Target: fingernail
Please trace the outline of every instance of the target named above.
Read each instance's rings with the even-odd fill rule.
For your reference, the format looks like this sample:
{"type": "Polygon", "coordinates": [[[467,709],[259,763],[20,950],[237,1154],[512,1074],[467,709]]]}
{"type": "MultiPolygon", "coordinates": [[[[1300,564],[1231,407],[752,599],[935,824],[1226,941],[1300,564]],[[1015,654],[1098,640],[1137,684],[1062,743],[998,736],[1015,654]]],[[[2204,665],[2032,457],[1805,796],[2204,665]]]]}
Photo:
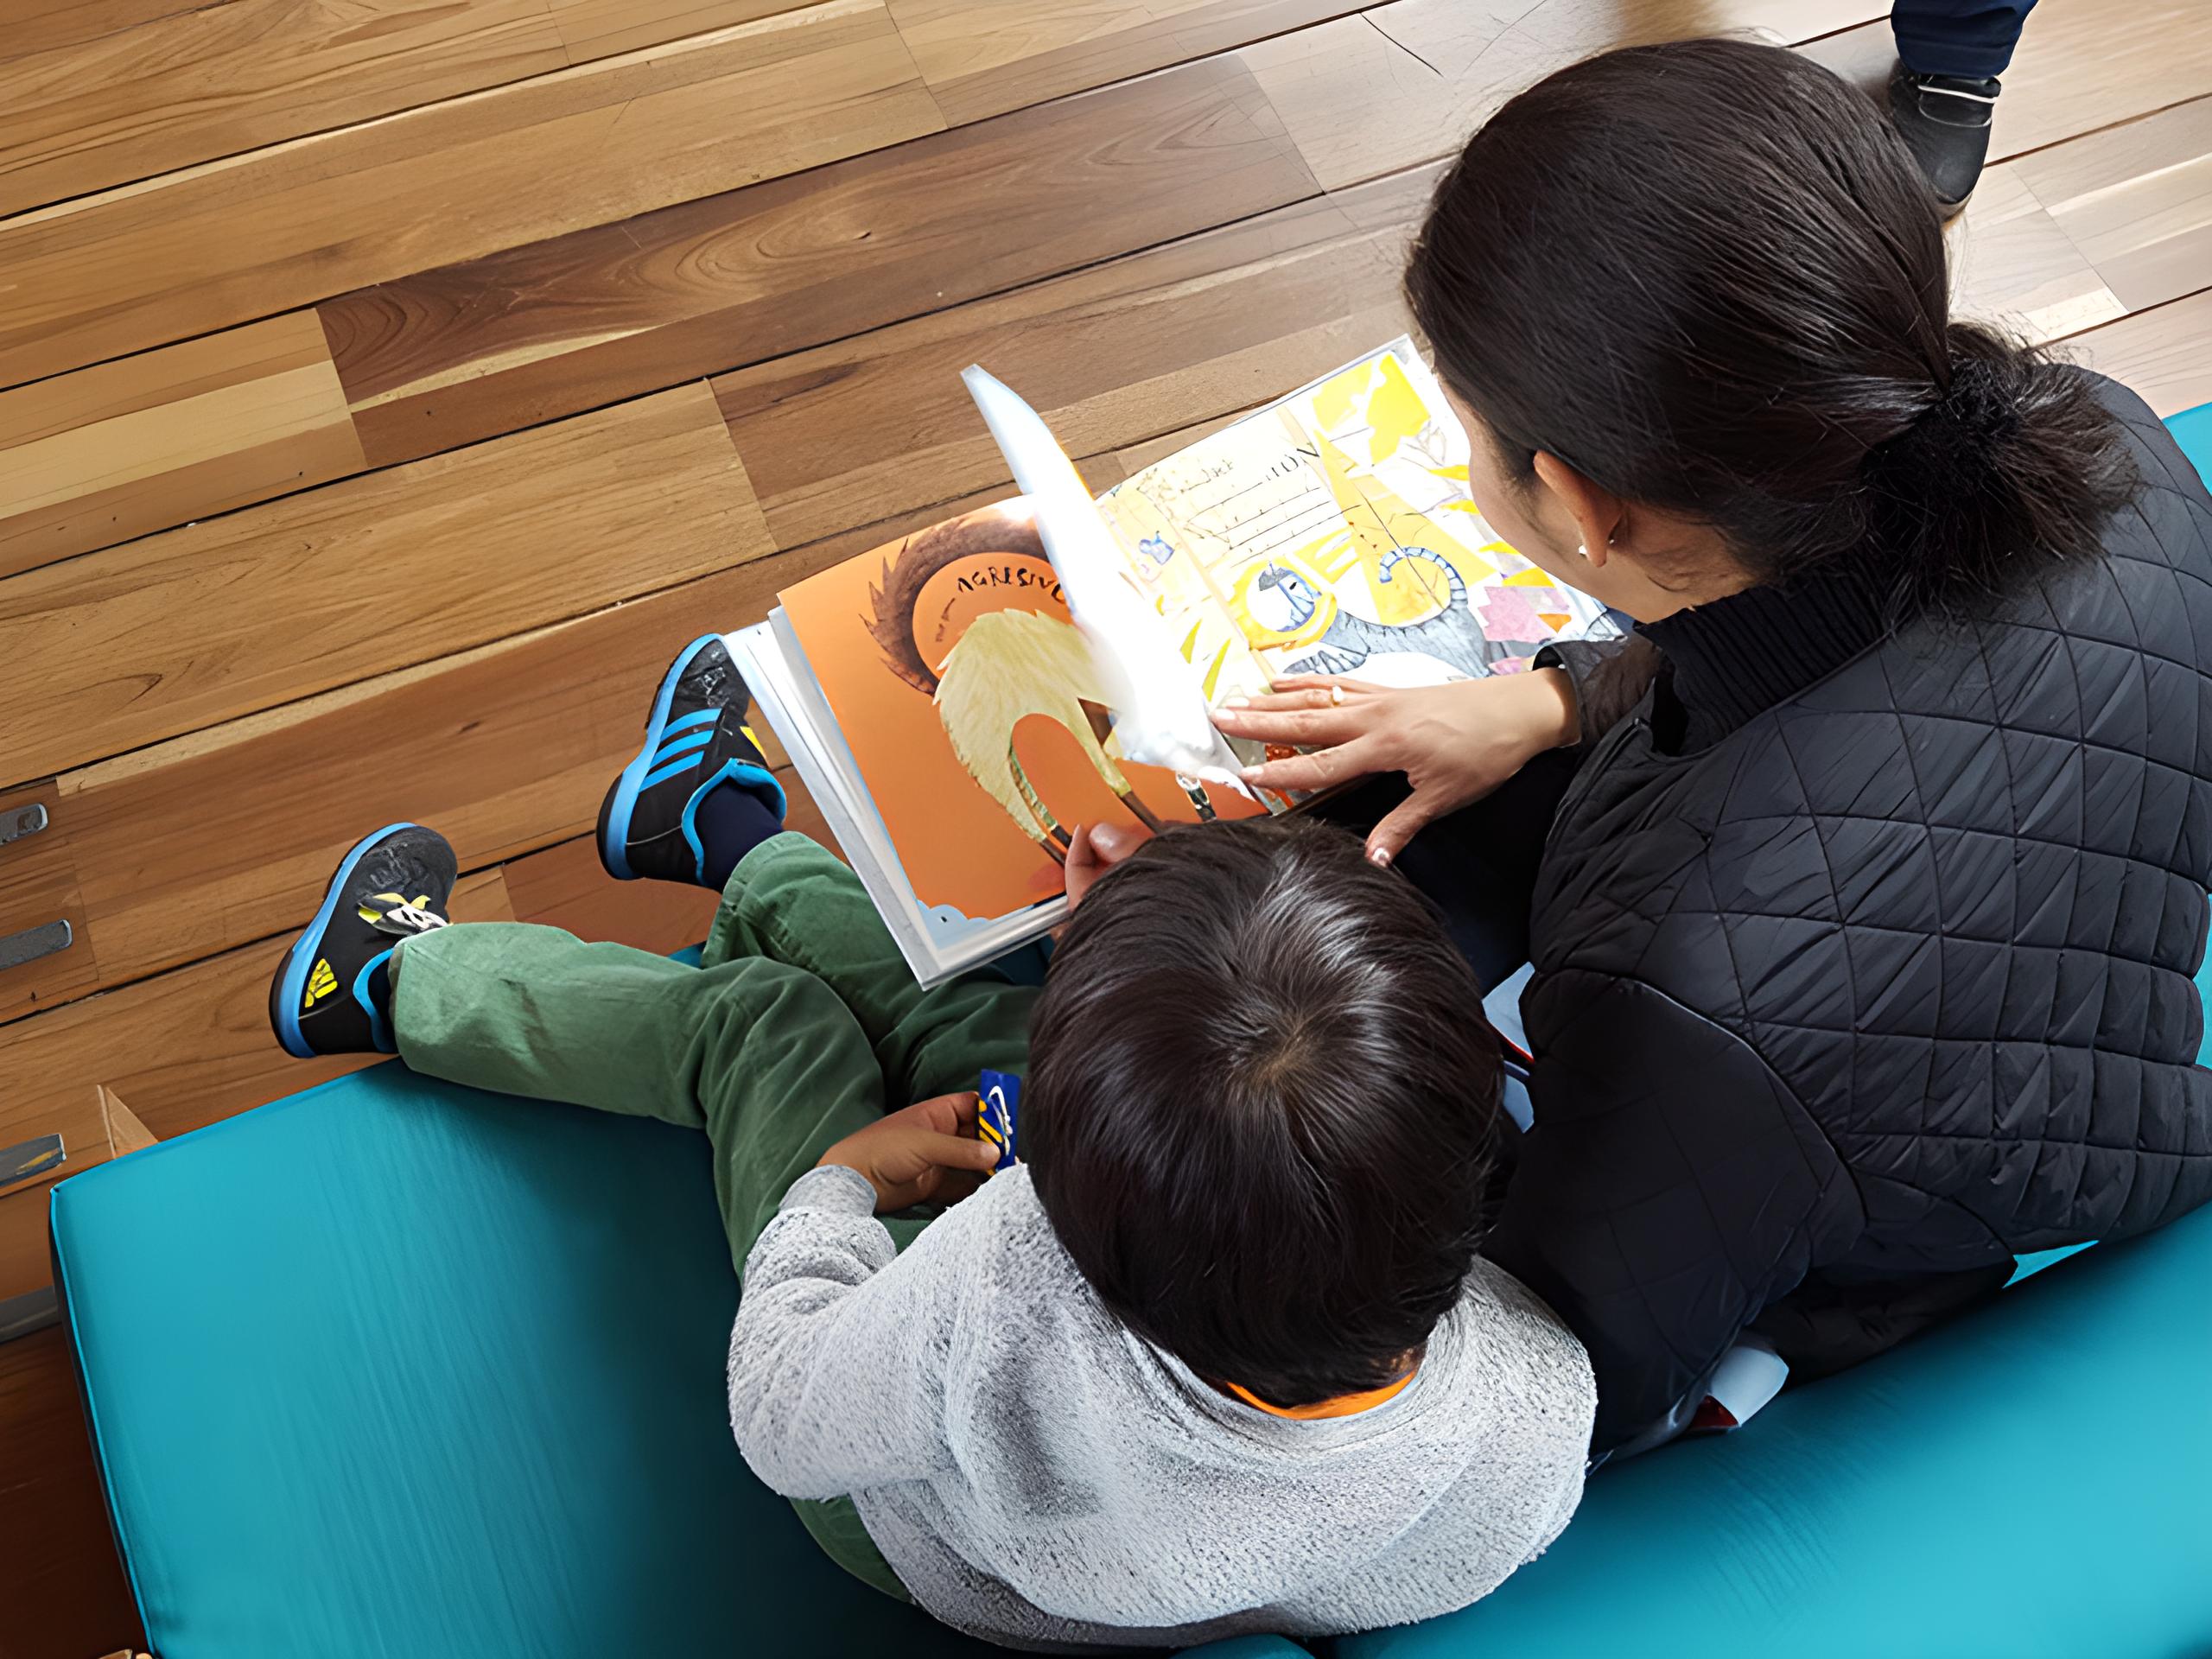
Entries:
{"type": "Polygon", "coordinates": [[[1226,709],[1242,709],[1249,706],[1249,699],[1242,696],[1233,696],[1224,700],[1222,706],[1226,709]]]}
{"type": "Polygon", "coordinates": [[[1380,868],[1389,868],[1392,857],[1387,849],[1380,847],[1369,849],[1368,856],[1370,861],[1380,868]]]}
{"type": "Polygon", "coordinates": [[[1240,777],[1246,781],[1257,781],[1261,777],[1262,768],[1257,766],[1243,767],[1240,772],[1240,777]]]}

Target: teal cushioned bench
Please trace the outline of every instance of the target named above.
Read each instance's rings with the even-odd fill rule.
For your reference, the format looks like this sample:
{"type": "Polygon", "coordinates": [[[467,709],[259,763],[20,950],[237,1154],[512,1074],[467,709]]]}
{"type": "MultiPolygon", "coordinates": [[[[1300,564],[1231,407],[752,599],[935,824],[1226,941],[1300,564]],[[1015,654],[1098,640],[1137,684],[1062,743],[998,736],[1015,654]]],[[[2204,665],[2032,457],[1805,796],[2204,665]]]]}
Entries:
{"type": "MultiPolygon", "coordinates": [[[[163,1659],[606,1659],[613,1655],[970,1655],[985,1649],[854,1585],[818,1554],[786,1507],[750,1478],[728,1436],[720,1370],[737,1289],[716,1222],[702,1140],[663,1126],[459,1090],[386,1065],[95,1169],[54,1189],[55,1255],[116,1529],[152,1643],[163,1659]]],[[[2005,1294],[1994,1306],[1857,1372],[1784,1395],[1742,1434],[1669,1448],[1599,1477],[1564,1539],[1486,1603],[1426,1625],[1319,1645],[1343,1659],[1567,1659],[1567,1656],[2177,1656],[2212,1650],[2212,1211],[2133,1245],[2088,1250],[2005,1294]]],[[[2211,407],[2171,423],[2202,467],[2212,448],[2211,407]]],[[[1217,1643],[1211,1659],[1298,1655],[1287,1642],[1217,1643]]]]}

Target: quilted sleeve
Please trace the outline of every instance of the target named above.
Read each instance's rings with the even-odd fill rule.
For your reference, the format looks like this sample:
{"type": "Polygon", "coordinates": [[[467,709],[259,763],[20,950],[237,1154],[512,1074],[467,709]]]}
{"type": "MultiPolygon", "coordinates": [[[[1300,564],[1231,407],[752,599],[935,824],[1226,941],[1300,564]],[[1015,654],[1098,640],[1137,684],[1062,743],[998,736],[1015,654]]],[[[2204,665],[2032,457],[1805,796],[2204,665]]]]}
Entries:
{"type": "Polygon", "coordinates": [[[1535,1119],[1485,1254],[1544,1297],[1586,1345],[1599,1392],[1592,1451],[1607,1453],[1669,1416],[1763,1309],[1793,1289],[1815,1262],[1846,1246],[1864,1224],[1855,1190],[1841,1162],[1783,1083],[1736,1036],[1645,984],[1574,969],[1540,978],[1523,1002],[1536,1052],[1530,1085],[1535,1119]]]}
{"type": "Polygon", "coordinates": [[[1566,673],[1574,687],[1580,717],[1581,745],[1586,747],[1634,710],[1649,689],[1661,661],[1657,648],[1638,633],[1617,640],[1561,642],[1546,645],[1534,660],[1535,668],[1555,667],[1566,673]]]}

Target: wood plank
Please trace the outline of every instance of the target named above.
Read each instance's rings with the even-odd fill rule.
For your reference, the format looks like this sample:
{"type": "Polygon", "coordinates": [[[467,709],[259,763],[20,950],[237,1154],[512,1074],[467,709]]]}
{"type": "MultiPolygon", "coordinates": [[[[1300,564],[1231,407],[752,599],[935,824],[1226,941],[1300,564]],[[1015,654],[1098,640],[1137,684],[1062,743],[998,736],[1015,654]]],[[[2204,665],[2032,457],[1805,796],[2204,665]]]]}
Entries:
{"type": "Polygon", "coordinates": [[[550,14],[572,64],[726,28],[799,9],[807,0],[550,0],[550,14]]]}
{"type": "Polygon", "coordinates": [[[1358,10],[1346,0],[1030,0],[1017,8],[993,0],[890,0],[892,13],[948,122],[971,121],[1211,53],[1225,50],[1358,10]]]}
{"type": "Polygon", "coordinates": [[[0,214],[10,213],[184,166],[567,67],[563,41],[541,0],[351,0],[341,14],[288,0],[228,0],[227,3],[182,10],[119,31],[0,62],[0,214]]]}
{"type": "Polygon", "coordinates": [[[2032,340],[2047,341],[2122,315],[2127,309],[2040,200],[2015,162],[1987,169],[1968,207],[1947,229],[1955,315],[1990,321],[2032,340]]]}
{"type": "MultiPolygon", "coordinates": [[[[958,379],[962,365],[981,360],[1034,404],[1072,454],[1106,452],[1289,390],[1405,327],[1396,290],[1404,222],[1370,231],[1359,227],[1362,202],[1325,197],[1021,290],[717,378],[714,385],[776,541],[791,546],[846,527],[859,501],[878,512],[906,510],[988,486],[1004,477],[1003,465],[958,379]]],[[[1359,194],[1385,195],[1408,218],[1419,202],[1402,181],[1386,181],[1359,194]]]]}
{"type": "Polygon", "coordinates": [[[60,819],[59,793],[50,782],[0,796],[0,823],[12,823],[20,810],[43,806],[49,818],[44,830],[0,845],[0,938],[58,920],[68,922],[75,936],[72,944],[61,951],[0,970],[0,1022],[85,993],[99,982],[70,840],[60,819]]]}
{"type": "Polygon", "coordinates": [[[340,375],[372,464],[409,458],[705,372],[748,364],[973,298],[1312,195],[1317,188],[1251,76],[1232,60],[1217,59],[782,179],[347,295],[321,308],[340,375]]]}
{"type": "MultiPolygon", "coordinates": [[[[2204,28],[2202,9],[2190,0],[2040,0],[2027,23],[1994,111],[1990,157],[1999,161],[2126,121],[2212,92],[2212,30],[2204,28]]],[[[1809,54],[1880,97],[1897,54],[1886,20],[1833,35],[1807,48],[1809,54]]]]}
{"type": "Polygon", "coordinates": [[[2066,341],[2068,355],[2131,386],[2164,418],[2212,402],[2212,289],[2075,335],[2066,341]]]}
{"type": "Polygon", "coordinates": [[[2024,156],[2011,165],[2126,308],[2137,310],[2180,297],[2212,282],[2212,97],[2202,97],[2167,111],[2024,156]]]}
{"type": "Polygon", "coordinates": [[[1531,8],[1524,0],[1393,0],[1363,13],[1254,45],[1243,51],[1320,181],[1332,189],[1455,152],[1478,124],[1514,92],[1580,57],[1613,47],[1694,35],[1758,29],[1781,43],[1794,43],[1888,14],[1881,0],[1646,0],[1632,7],[1596,0],[1547,0],[1531,8]]]}
{"type": "Polygon", "coordinates": [[[195,0],[0,0],[0,60],[94,40],[194,9],[195,0]]]}
{"type": "Polygon", "coordinates": [[[6,1651],[12,1656],[72,1659],[124,1647],[136,1654],[145,1639],[112,1541],[76,1380],[73,1354],[66,1330],[55,1326],[0,1345],[0,1602],[7,1605],[6,1651]]]}
{"type": "MultiPolygon", "coordinates": [[[[634,753],[654,687],[676,651],[706,629],[730,630],[763,619],[782,586],[1009,490],[1001,480],[987,497],[906,513],[581,618],[343,688],[64,775],[58,782],[57,822],[65,823],[103,987],[114,988],[303,923],[336,858],[365,828],[405,819],[431,824],[454,842],[464,868],[484,868],[592,832],[606,785],[634,753]],[[183,826],[179,833],[149,838],[148,824],[183,826]]],[[[577,880],[525,874],[522,899],[537,918],[577,880]]],[[[1096,486],[1120,475],[1109,457],[1079,464],[1096,486]]],[[[818,834],[821,821],[794,796],[792,825],[818,834]]],[[[771,764],[787,768],[788,760],[769,736],[771,764]]]]}
{"type": "Polygon", "coordinates": [[[717,906],[717,895],[704,889],[656,880],[616,881],[601,867],[593,837],[587,835],[500,866],[517,921],[556,926],[588,941],[609,941],[664,955],[703,941],[717,906]]]}
{"type": "Polygon", "coordinates": [[[755,556],[767,550],[758,511],[706,388],[698,384],[386,472],[368,474],[0,582],[0,705],[9,709],[8,769],[35,777],[546,623],[755,556]]]}
{"type": "Polygon", "coordinates": [[[763,614],[781,578],[765,561],[706,577],[625,605],[325,694],[66,775],[59,784],[91,934],[106,984],[118,984],[303,922],[340,851],[368,827],[404,819],[432,824],[454,841],[466,868],[482,868],[590,831],[607,783],[634,752],[654,685],[676,650],[708,627],[731,626],[763,614]],[[149,838],[147,825],[179,825],[179,833],[149,838]]]}
{"type": "Polygon", "coordinates": [[[0,393],[0,577],[360,470],[364,458],[315,314],[303,310],[0,393]]]}
{"type": "Polygon", "coordinates": [[[315,302],[338,293],[801,169],[938,129],[943,123],[880,0],[825,0],[825,3],[207,163],[0,222],[0,265],[10,283],[0,324],[0,385],[12,385],[315,302]]]}

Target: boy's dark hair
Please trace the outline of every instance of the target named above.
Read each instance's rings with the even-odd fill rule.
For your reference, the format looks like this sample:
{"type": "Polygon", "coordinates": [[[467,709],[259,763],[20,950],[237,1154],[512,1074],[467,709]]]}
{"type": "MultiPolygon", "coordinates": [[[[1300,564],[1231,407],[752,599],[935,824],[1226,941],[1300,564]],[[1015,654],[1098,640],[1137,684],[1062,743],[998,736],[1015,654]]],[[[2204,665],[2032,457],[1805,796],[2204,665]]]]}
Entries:
{"type": "Polygon", "coordinates": [[[1482,1014],[1478,984],[1426,902],[1408,882],[1369,863],[1353,837],[1314,822],[1287,819],[1171,829],[1103,877],[1082,902],[1058,946],[1033,1021],[1020,1128],[1023,1155],[1056,1234],[1094,1290],[1118,1319],[1211,1382],[1236,1383],[1271,1404],[1292,1408],[1390,1383],[1455,1300],[1481,1241],[1502,1076],[1499,1043],[1482,1014]]]}
{"type": "Polygon", "coordinates": [[[1558,72],[1516,96],[1483,124],[1441,181],[1407,270],[1407,292],[1442,380],[1488,424],[1504,465],[1525,480],[1535,453],[1550,452],[1611,493],[1709,524],[1758,581],[1781,585],[1818,569],[1851,569],[1889,595],[1895,618],[2023,584],[2056,562],[2101,557],[2102,525],[2136,481],[2120,429],[2085,375],[1980,325],[1952,319],[1942,229],[1933,193],[1901,139],[1866,95],[1797,53],[1741,41],[1707,40],[1618,50],[1558,72]]]}

